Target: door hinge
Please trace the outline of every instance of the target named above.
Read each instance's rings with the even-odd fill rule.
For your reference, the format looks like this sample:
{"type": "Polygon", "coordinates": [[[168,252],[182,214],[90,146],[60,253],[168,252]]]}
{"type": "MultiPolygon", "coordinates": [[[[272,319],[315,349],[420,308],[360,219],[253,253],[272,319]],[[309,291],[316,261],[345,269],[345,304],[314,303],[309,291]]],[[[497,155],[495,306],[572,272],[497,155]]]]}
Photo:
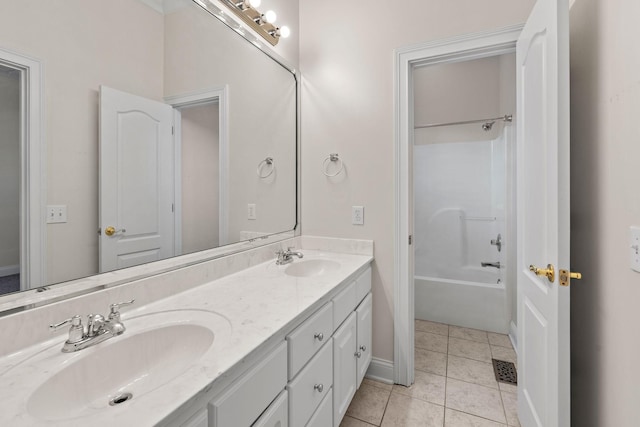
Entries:
{"type": "Polygon", "coordinates": [[[176,204],[172,203],[171,208],[172,212],[175,212],[175,205],[176,204]]]}
{"type": "Polygon", "coordinates": [[[412,245],[412,235],[409,235],[408,240],[408,244],[411,245],[412,245]]]}
{"type": "Polygon", "coordinates": [[[175,135],[175,127],[173,126],[172,125],[171,130],[172,135],[175,135]]]}

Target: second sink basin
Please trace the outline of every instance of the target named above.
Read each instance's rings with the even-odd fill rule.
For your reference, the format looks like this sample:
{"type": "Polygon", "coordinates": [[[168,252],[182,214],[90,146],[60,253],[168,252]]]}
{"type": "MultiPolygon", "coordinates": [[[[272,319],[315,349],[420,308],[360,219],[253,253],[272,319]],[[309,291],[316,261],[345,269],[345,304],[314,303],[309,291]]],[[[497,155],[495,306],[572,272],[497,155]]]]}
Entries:
{"type": "Polygon", "coordinates": [[[317,259],[310,259],[312,260],[295,261],[285,269],[285,274],[297,277],[315,277],[323,275],[336,270],[340,267],[340,263],[331,260],[317,259]]]}
{"type": "Polygon", "coordinates": [[[149,393],[176,378],[189,369],[206,353],[224,337],[230,335],[230,326],[225,319],[211,312],[188,311],[188,317],[184,313],[168,312],[157,313],[124,320],[127,330],[122,336],[113,338],[95,346],[78,352],[76,357],[64,363],[65,367],[55,373],[37,388],[27,401],[27,411],[36,418],[53,421],[67,420],[84,416],[119,405],[126,406],[126,402],[149,393]]]}

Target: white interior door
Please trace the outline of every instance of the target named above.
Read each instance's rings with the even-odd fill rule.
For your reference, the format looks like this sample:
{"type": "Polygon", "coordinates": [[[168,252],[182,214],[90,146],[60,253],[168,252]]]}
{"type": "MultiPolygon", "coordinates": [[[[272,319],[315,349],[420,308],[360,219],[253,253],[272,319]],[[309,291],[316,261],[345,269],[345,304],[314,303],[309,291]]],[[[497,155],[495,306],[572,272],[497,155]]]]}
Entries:
{"type": "Polygon", "coordinates": [[[174,155],[172,130],[173,111],[170,105],[100,86],[100,229],[100,273],[132,266],[174,256],[174,155]]]}
{"type": "Polygon", "coordinates": [[[569,269],[569,64],[568,1],[538,0],[517,42],[518,152],[518,214],[518,414],[523,427],[562,427],[570,425],[569,297],[569,289],[559,285],[559,269],[569,269]],[[530,271],[530,264],[546,270],[548,264],[554,265],[555,275],[552,280],[530,271]]]}

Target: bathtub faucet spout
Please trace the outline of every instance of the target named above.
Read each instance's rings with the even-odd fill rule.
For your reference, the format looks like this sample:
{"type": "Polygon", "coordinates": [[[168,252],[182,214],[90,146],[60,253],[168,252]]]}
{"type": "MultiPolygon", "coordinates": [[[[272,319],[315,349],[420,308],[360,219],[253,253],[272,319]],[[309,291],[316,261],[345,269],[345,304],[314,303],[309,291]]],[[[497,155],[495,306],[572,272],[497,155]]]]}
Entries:
{"type": "Polygon", "coordinates": [[[481,266],[484,267],[492,267],[500,269],[501,267],[501,266],[500,262],[481,262],[481,266]]]}

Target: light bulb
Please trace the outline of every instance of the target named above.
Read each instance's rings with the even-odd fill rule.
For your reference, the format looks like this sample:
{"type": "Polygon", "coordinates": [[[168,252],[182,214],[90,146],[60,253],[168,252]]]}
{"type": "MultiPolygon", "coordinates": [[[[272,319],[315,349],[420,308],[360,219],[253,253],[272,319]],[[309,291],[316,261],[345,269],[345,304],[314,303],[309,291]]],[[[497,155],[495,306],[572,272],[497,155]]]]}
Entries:
{"type": "Polygon", "coordinates": [[[264,20],[265,21],[270,24],[272,24],[276,21],[277,17],[276,13],[274,11],[270,10],[266,12],[265,12],[263,16],[264,20]]]}
{"type": "Polygon", "coordinates": [[[288,38],[289,37],[291,32],[288,26],[283,26],[279,28],[279,33],[280,37],[284,38],[288,38]]]}
{"type": "Polygon", "coordinates": [[[261,0],[245,0],[250,6],[254,8],[258,8],[261,4],[261,0]]]}

